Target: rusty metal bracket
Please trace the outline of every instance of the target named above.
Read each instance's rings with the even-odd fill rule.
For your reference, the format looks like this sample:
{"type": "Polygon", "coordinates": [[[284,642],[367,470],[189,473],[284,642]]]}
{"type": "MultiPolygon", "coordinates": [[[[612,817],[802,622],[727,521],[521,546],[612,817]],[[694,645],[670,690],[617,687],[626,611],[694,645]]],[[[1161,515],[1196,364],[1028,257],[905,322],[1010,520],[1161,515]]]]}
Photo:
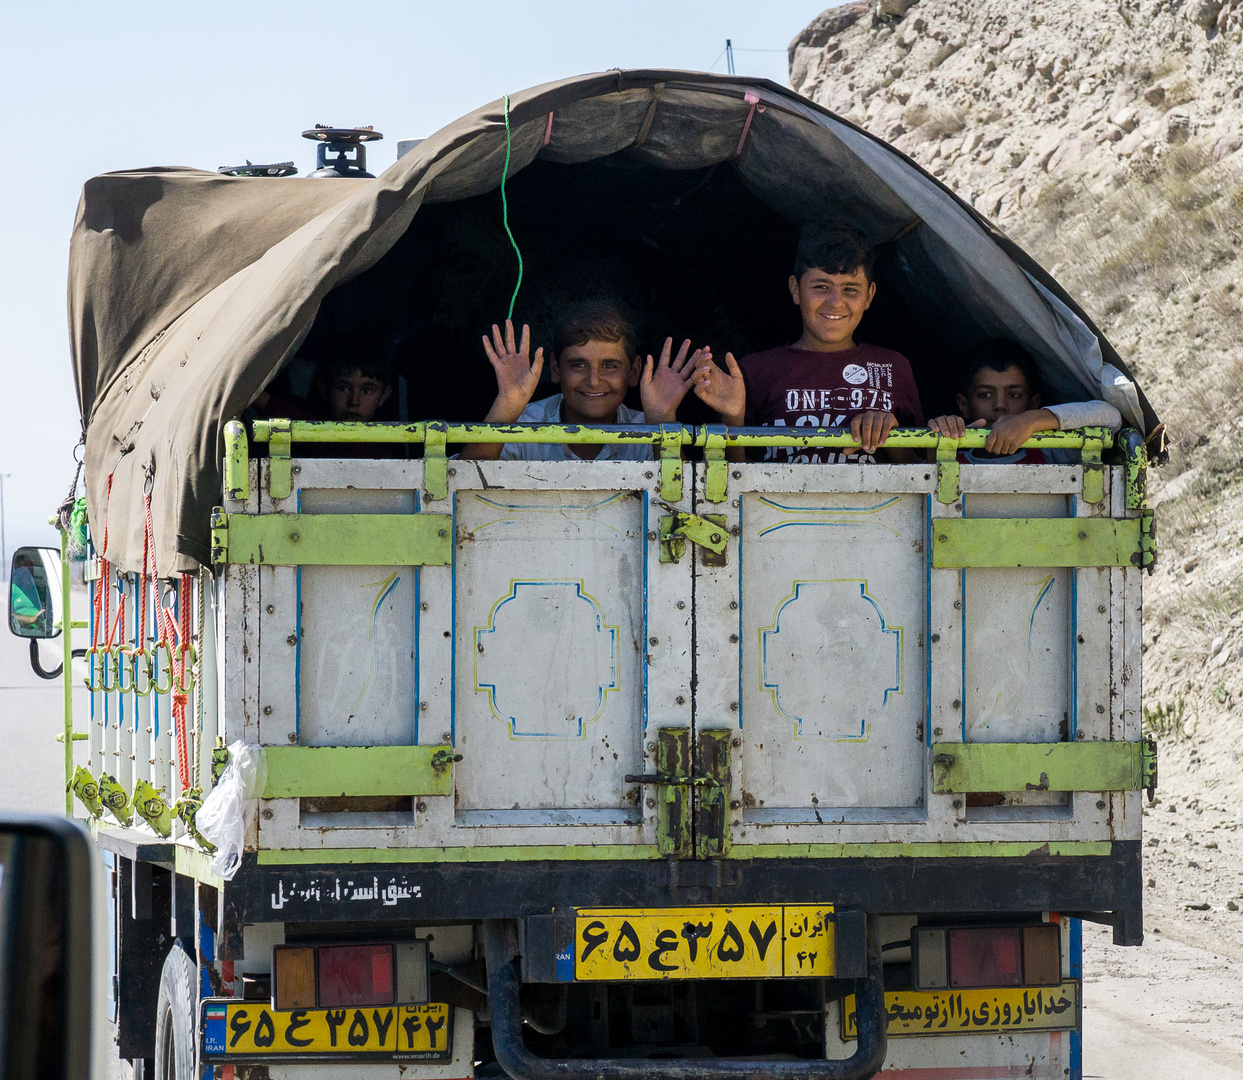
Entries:
{"type": "Polygon", "coordinates": [[[660,518],[661,562],[677,562],[684,552],[687,540],[703,548],[704,565],[721,566],[726,565],[726,553],[729,533],[724,515],[698,515],[680,510],[663,501],[653,500],[655,504],[669,511],[669,516],[660,518]]]}
{"type": "Polygon", "coordinates": [[[269,421],[269,496],[275,500],[288,498],[292,490],[292,420],[277,420],[269,421]]]}
{"type": "Polygon", "coordinates": [[[656,786],[657,846],[661,855],[676,858],[689,858],[693,855],[692,810],[691,786],[696,781],[691,776],[690,730],[683,728],[658,730],[656,753],[657,774],[625,775],[625,783],[656,786]]]}
{"type": "Polygon", "coordinates": [[[722,858],[728,854],[730,843],[730,816],[729,793],[731,774],[730,752],[732,729],[700,730],[695,748],[695,773],[705,781],[694,790],[694,816],[697,856],[702,859],[722,858]]]}

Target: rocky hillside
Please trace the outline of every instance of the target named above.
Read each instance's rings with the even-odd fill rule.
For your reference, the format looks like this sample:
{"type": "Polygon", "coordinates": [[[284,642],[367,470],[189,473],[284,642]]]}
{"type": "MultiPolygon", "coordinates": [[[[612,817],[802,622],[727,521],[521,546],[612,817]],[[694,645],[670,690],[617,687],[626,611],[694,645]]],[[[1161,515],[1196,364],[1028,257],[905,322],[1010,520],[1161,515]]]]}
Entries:
{"type": "Polygon", "coordinates": [[[1148,817],[1148,925],[1243,957],[1243,633],[1243,275],[1238,257],[1243,243],[1243,0],[1040,0],[875,0],[831,8],[811,23],[789,46],[792,87],[896,145],[992,219],[1046,266],[1088,310],[1129,364],[1170,430],[1171,462],[1153,478],[1160,546],[1158,572],[1146,582],[1145,669],[1146,724],[1162,741],[1162,794],[1148,817]]]}

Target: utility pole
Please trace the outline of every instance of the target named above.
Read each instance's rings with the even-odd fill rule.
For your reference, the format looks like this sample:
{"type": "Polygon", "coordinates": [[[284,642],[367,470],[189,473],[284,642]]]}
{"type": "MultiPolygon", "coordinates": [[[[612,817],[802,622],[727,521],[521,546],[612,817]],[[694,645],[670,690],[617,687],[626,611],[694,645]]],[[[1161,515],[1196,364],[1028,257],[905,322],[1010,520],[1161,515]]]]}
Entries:
{"type": "Polygon", "coordinates": [[[727,70],[730,75],[735,75],[735,70],[734,57],[732,43],[732,39],[726,39],[726,48],[727,70]]]}

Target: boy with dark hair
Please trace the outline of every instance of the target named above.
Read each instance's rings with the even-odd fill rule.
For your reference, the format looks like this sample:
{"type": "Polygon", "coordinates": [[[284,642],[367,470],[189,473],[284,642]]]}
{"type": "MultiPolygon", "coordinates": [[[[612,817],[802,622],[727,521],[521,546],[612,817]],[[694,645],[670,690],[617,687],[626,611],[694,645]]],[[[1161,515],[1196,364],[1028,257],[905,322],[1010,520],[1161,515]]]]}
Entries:
{"type": "Polygon", "coordinates": [[[1091,426],[1107,428],[1117,433],[1121,426],[1121,414],[1111,404],[1098,400],[1041,407],[1041,397],[1033,360],[1024,348],[1006,339],[991,339],[974,349],[957,402],[961,415],[946,415],[929,420],[929,429],[947,438],[961,439],[967,428],[991,428],[983,450],[962,450],[958,456],[963,463],[1029,464],[1060,463],[1078,458],[1077,452],[1023,448],[1022,444],[1037,431],[1066,430],[1091,426]]]}
{"type": "MultiPolygon", "coordinates": [[[[543,366],[543,349],[539,347],[531,361],[529,327],[524,325],[517,341],[512,321],[507,320],[504,333],[494,323],[491,338],[483,337],[483,347],[497,377],[498,394],[484,422],[500,424],[525,423],[603,425],[671,423],[689,387],[694,364],[709,353],[702,348],[689,356],[690,340],[684,341],[676,356],[672,358],[672,338],[666,339],[658,362],[650,354],[641,365],[634,328],[615,305],[604,301],[579,304],[566,313],[556,325],[550,363],[551,380],[560,386],[562,392],[530,404],[543,366]],[[623,403],[628,390],[638,384],[644,410],[635,412],[623,403]]],[[[572,456],[590,460],[645,460],[653,458],[650,445],[493,443],[469,445],[460,456],[468,459],[567,460],[572,456]]]]}
{"type": "Polygon", "coordinates": [[[320,366],[315,375],[313,393],[323,404],[317,409],[314,401],[306,401],[263,391],[255,399],[255,407],[267,416],[300,420],[371,421],[392,393],[394,385],[391,363],[387,359],[347,356],[320,366]]]}
{"type": "Polygon", "coordinates": [[[923,426],[923,413],[909,361],[897,352],[854,342],[854,332],[877,291],[873,276],[874,254],[861,230],[841,225],[812,225],[803,228],[788,284],[792,301],[799,307],[804,330],[796,343],[747,356],[739,363],[728,353],[724,372],[705,356],[696,365],[693,380],[696,394],[719,413],[720,421],[730,426],[838,427],[848,426],[861,451],[837,452],[813,448],[796,455],[791,449],[769,448],[764,460],[802,462],[875,461],[875,453],[896,426],[923,426]]]}

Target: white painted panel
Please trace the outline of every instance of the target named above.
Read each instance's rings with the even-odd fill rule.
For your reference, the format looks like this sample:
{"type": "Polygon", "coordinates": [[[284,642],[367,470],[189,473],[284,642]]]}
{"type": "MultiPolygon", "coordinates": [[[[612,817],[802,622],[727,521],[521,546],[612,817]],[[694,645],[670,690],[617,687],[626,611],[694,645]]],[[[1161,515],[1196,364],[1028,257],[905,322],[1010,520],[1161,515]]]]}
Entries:
{"type": "Polygon", "coordinates": [[[607,810],[634,805],[634,794],[622,777],[642,769],[642,662],[644,651],[645,500],[639,492],[458,490],[456,496],[457,562],[455,596],[456,694],[456,748],[465,758],[455,768],[458,811],[576,809],[607,810]]]}
{"type": "MultiPolygon", "coordinates": [[[[400,745],[413,743],[416,711],[415,618],[416,569],[412,567],[371,566],[303,566],[299,572],[300,616],[297,631],[299,742],[304,745],[400,745]]],[[[300,489],[300,512],[311,514],[398,514],[415,512],[416,491],[344,488],[300,489]]]]}
{"type": "MultiPolygon", "coordinates": [[[[963,737],[965,741],[998,742],[1040,742],[1067,739],[1071,720],[1071,638],[1072,572],[1065,568],[974,568],[963,571],[964,685],[963,737]]],[[[1065,517],[1070,511],[1064,495],[975,494],[964,497],[966,518],[1065,517]]]]}
{"type": "Polygon", "coordinates": [[[925,715],[924,629],[926,617],[925,496],[889,494],[746,492],[741,496],[742,796],[744,820],[766,823],[820,822],[827,808],[915,807],[922,794],[923,743],[918,734],[925,715]]]}

